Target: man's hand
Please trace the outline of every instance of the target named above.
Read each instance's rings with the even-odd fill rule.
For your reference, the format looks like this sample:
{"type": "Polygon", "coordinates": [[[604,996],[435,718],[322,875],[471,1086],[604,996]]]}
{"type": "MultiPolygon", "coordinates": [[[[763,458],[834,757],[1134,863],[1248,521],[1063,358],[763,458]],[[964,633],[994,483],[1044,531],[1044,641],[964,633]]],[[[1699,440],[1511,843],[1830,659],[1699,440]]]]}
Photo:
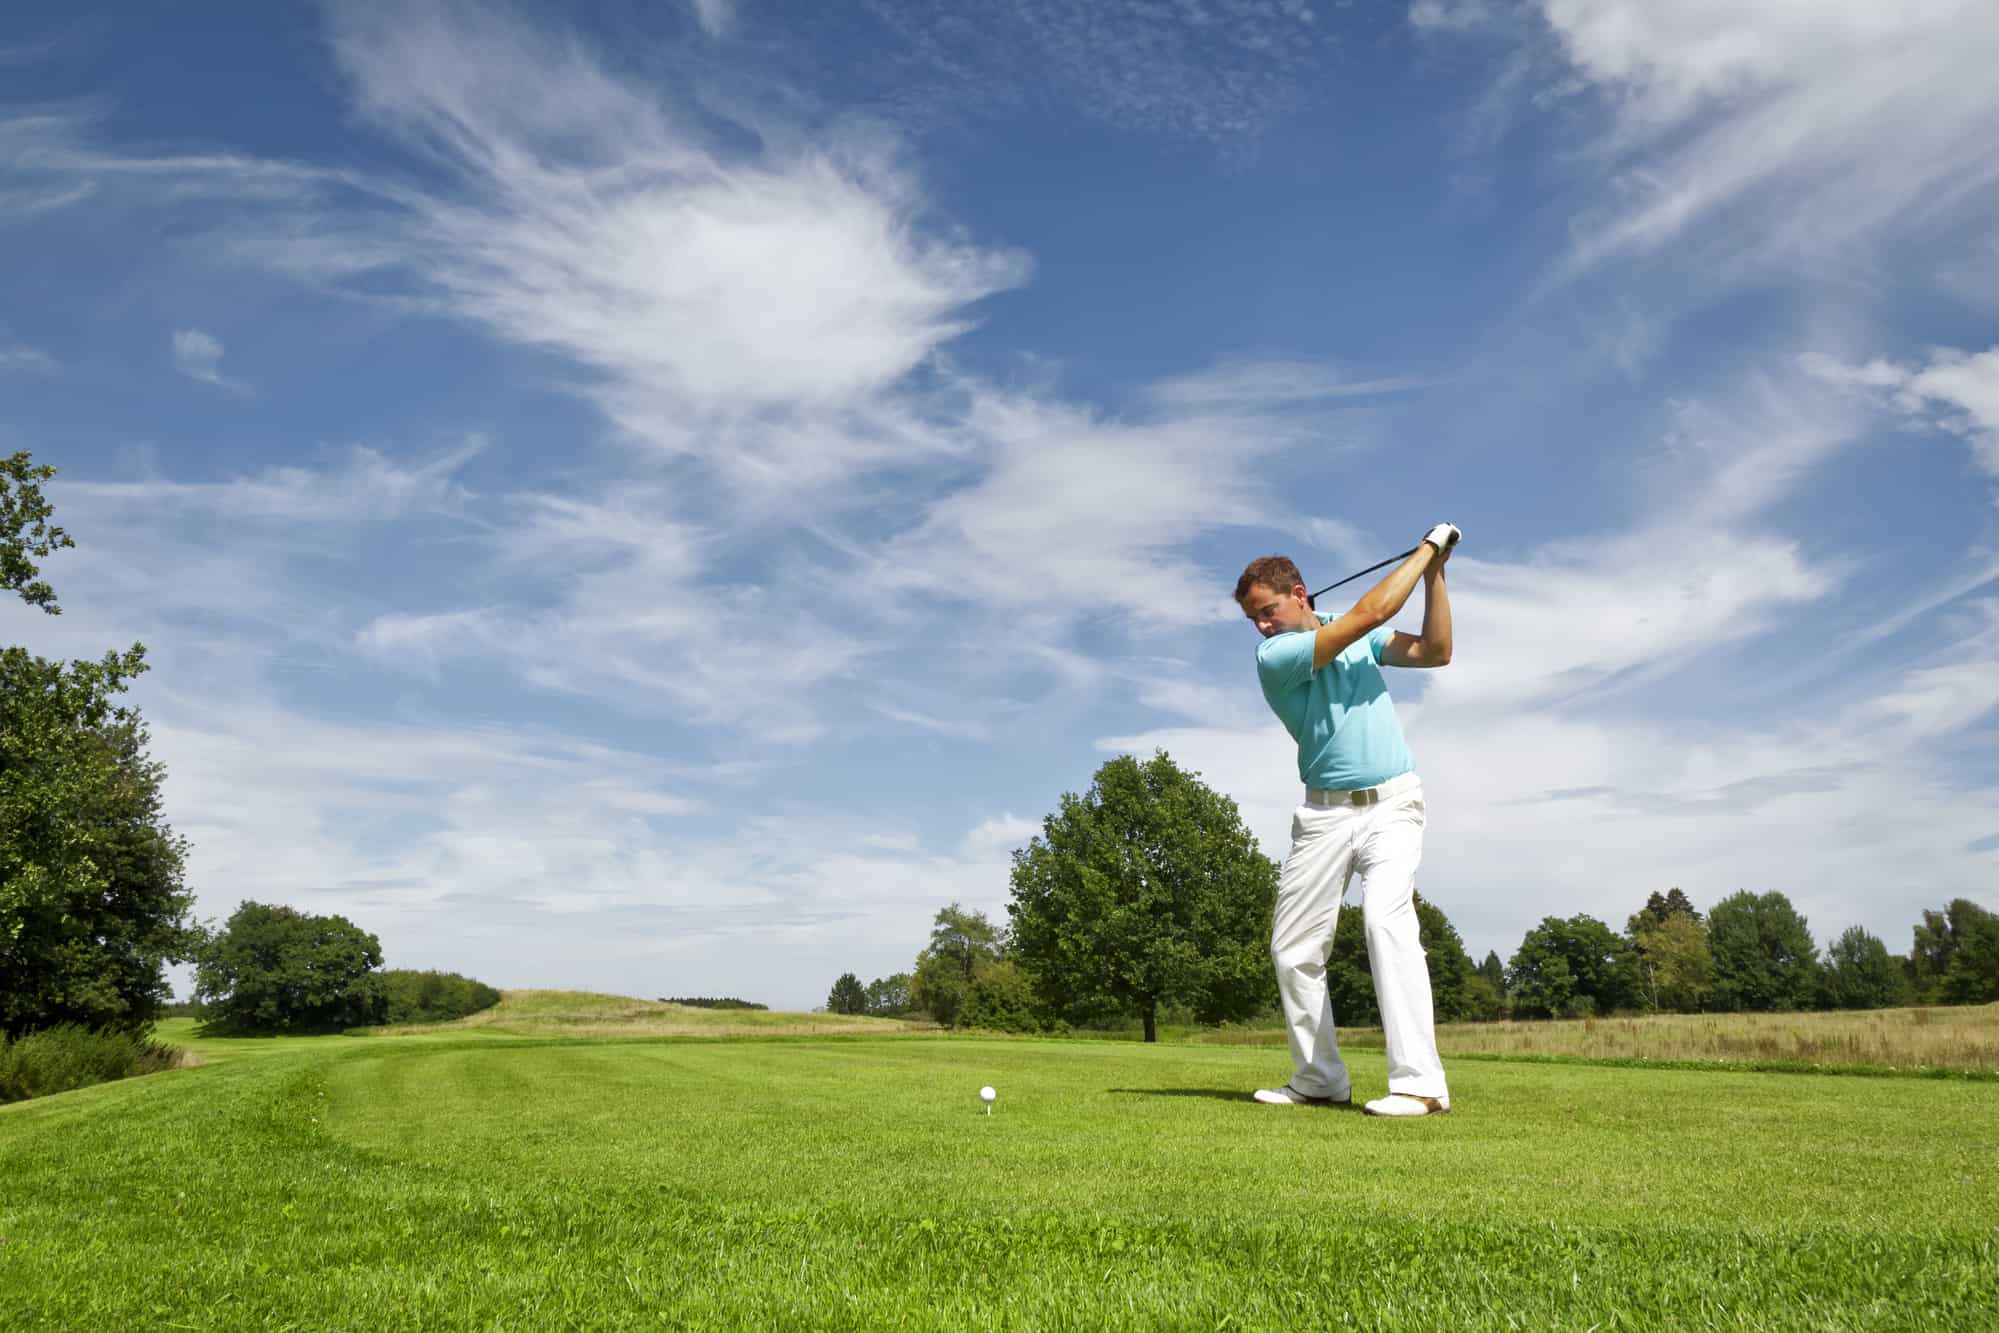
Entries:
{"type": "Polygon", "coordinates": [[[1455,525],[1448,523],[1440,523],[1432,528],[1424,537],[1423,541],[1436,547],[1440,557],[1447,558],[1452,548],[1461,537],[1461,532],[1455,525]]]}

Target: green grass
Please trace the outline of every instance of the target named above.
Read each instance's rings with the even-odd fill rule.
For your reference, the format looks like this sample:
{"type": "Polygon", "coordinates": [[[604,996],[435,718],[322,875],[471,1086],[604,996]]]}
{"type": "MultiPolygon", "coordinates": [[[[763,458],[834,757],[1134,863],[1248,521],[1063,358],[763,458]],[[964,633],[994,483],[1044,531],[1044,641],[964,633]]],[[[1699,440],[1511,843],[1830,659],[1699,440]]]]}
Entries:
{"type": "MultiPolygon", "coordinates": [[[[1282,1055],[1246,1048],[926,1037],[613,1041],[473,1033],[292,1040],[199,1067],[85,1090],[0,1110],[0,1328],[36,1328],[1267,1327],[1981,1327],[1999,1310],[1999,1086],[1472,1061],[1453,1069],[1454,1114],[1428,1122],[1383,1122],[1350,1112],[1255,1107],[1245,1091],[1285,1076],[1282,1055]],[[989,1081],[1001,1095],[989,1119],[975,1095],[989,1081]]],[[[1362,1095],[1380,1092],[1380,1057],[1358,1054],[1362,1095]]]]}

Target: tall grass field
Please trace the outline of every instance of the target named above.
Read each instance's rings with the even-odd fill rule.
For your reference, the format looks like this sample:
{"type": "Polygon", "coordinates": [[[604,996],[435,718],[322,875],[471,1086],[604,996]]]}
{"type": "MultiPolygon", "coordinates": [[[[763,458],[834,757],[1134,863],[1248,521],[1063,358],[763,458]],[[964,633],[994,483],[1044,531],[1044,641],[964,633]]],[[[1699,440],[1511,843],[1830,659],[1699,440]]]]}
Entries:
{"type": "MultiPolygon", "coordinates": [[[[1451,1115],[1400,1123],[1335,1109],[1258,1107],[1246,1093],[1287,1076],[1283,1052],[1250,1046],[945,1037],[875,1020],[823,1033],[826,1016],[767,1016],[758,1036],[736,1033],[742,1014],[713,1013],[722,1036],[698,1036],[699,1019],[640,1010],[626,1036],[605,1015],[631,1002],[515,993],[479,1022],[395,1036],[219,1041],[166,1033],[204,1063],[0,1109],[0,1328],[352,1329],[725,1328],[1987,1328],[1999,1317],[1999,1083],[1474,1059],[1454,1066],[1451,1115]],[[999,1090],[991,1116],[976,1096],[983,1083],[999,1090]],[[688,1030],[661,1037],[645,1025],[672,1020],[688,1030]]],[[[1361,1097],[1383,1091],[1381,1056],[1354,1052],[1361,1097]]]]}

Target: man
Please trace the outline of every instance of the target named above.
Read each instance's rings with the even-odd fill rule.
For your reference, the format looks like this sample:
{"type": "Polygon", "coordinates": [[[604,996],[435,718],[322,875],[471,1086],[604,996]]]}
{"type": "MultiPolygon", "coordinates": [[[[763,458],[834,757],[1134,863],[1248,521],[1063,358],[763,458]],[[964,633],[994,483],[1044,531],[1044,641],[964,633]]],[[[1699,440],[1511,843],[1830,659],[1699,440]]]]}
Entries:
{"type": "Polygon", "coordinates": [[[1254,1100],[1269,1105],[1351,1105],[1351,1081],[1338,1047],[1324,971],[1349,878],[1359,877],[1369,955],[1386,1039],[1390,1094],[1364,1105],[1372,1116],[1417,1117],[1449,1111],[1448,1087],[1436,1047],[1431,989],[1412,896],[1424,829],[1423,794],[1380,667],[1443,667],[1452,657],[1452,629],[1443,569],[1459,530],[1440,523],[1408,558],[1341,616],[1318,614],[1293,561],[1277,555],[1252,561],[1239,579],[1235,599],[1263,636],[1256,655],[1263,696],[1295,740],[1306,799],[1294,814],[1291,849],[1280,874],[1271,946],[1295,1069],[1285,1088],[1257,1090],[1254,1100]],[[1414,635],[1386,629],[1421,580],[1426,591],[1422,633],[1414,635]]]}

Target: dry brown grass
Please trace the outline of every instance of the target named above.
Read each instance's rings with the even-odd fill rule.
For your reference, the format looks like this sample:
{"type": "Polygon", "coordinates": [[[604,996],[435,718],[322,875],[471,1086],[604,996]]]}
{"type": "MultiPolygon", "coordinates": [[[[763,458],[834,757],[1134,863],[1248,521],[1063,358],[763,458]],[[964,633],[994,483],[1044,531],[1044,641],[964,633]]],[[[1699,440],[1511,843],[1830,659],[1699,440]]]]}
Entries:
{"type": "MultiPolygon", "coordinates": [[[[1999,1069],[1999,1005],[1821,1013],[1658,1015],[1626,1018],[1440,1025],[1439,1049],[1443,1055],[1510,1055],[1731,1062],[1784,1062],[1912,1068],[1999,1069]]],[[[1341,1031],[1342,1045],[1380,1045],[1379,1028],[1341,1031]]]]}
{"type": "MultiPolygon", "coordinates": [[[[1999,1005],[1821,1013],[1658,1015],[1614,1019],[1446,1024],[1438,1027],[1439,1048],[1444,1055],[1537,1056],[1720,1062],[1779,1062],[1907,1068],[1999,1069],[1999,1005]]],[[[1185,1031],[1181,1039],[1224,1045],[1284,1046],[1284,1030],[1276,1022],[1185,1031]]],[[[1377,1049],[1383,1044],[1380,1028],[1340,1028],[1341,1045],[1377,1049]]]]}
{"type": "Polygon", "coordinates": [[[506,990],[499,1005],[453,1023],[403,1026],[381,1029],[383,1036],[485,1030],[514,1035],[547,1035],[655,1037],[668,1036],[796,1036],[850,1034],[887,1034],[936,1030],[932,1023],[819,1013],[709,1009],[585,992],[534,990],[506,990]]]}

